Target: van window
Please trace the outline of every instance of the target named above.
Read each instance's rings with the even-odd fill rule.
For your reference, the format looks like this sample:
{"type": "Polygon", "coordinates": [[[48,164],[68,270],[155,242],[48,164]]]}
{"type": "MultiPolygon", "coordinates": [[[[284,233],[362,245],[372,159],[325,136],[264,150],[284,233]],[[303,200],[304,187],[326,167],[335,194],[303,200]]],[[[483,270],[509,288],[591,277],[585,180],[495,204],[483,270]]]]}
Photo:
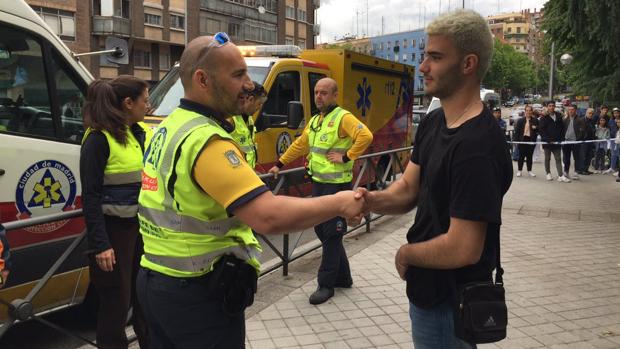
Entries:
{"type": "Polygon", "coordinates": [[[288,101],[300,101],[300,73],[297,71],[289,71],[278,74],[275,80],[269,91],[268,98],[263,108],[263,114],[268,114],[272,125],[277,125],[286,126],[287,115],[288,113],[288,101]]]}
{"type": "Polygon", "coordinates": [[[67,66],[59,54],[53,51],[49,45],[44,44],[32,35],[24,31],[6,26],[0,26],[0,130],[33,137],[53,138],[74,143],[79,143],[84,132],[81,111],[84,99],[83,91],[86,87],[67,66]]]}
{"type": "Polygon", "coordinates": [[[58,135],[68,141],[77,142],[81,142],[84,132],[82,114],[82,108],[85,98],[77,78],[73,74],[69,74],[67,69],[63,69],[62,61],[57,53],[53,53],[52,70],[54,73],[54,78],[56,90],[56,99],[59,103],[62,135],[58,135]]]}
{"type": "Polygon", "coordinates": [[[51,110],[41,45],[31,35],[16,29],[0,26],[0,49],[3,53],[0,58],[0,130],[8,131],[27,135],[53,137],[54,131],[51,114],[51,110]]]}

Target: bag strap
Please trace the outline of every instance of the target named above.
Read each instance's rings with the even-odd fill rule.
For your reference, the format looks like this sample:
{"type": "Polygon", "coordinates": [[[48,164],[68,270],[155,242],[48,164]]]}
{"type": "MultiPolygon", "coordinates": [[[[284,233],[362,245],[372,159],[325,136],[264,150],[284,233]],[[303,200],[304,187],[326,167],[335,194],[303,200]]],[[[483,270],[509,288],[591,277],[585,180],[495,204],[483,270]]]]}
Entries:
{"type": "Polygon", "coordinates": [[[500,238],[501,234],[499,230],[498,229],[497,245],[496,243],[497,252],[496,273],[495,280],[495,284],[499,284],[503,285],[503,275],[504,271],[501,265],[500,243],[500,238]]]}

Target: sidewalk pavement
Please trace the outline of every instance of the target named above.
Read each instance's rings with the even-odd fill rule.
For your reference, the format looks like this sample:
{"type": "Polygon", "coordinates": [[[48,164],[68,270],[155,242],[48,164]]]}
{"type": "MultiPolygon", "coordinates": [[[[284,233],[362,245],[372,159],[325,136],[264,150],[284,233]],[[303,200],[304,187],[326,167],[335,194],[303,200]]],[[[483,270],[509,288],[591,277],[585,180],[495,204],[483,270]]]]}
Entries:
{"type": "MultiPolygon", "coordinates": [[[[479,345],[482,349],[499,348],[620,348],[620,185],[610,176],[586,176],[572,183],[546,182],[541,171],[536,169],[537,178],[517,177],[504,201],[502,235],[502,262],[505,269],[505,282],[509,315],[508,338],[495,344],[479,345]]],[[[410,214],[394,217],[385,217],[373,225],[371,233],[359,233],[346,239],[345,245],[349,254],[354,283],[352,289],[337,289],[334,297],[324,304],[317,306],[308,304],[308,297],[317,287],[315,278],[320,250],[292,263],[289,277],[282,277],[277,271],[260,279],[257,301],[247,312],[247,347],[252,349],[287,348],[412,348],[405,284],[396,274],[393,260],[396,250],[403,242],[414,215],[410,214]]]]}

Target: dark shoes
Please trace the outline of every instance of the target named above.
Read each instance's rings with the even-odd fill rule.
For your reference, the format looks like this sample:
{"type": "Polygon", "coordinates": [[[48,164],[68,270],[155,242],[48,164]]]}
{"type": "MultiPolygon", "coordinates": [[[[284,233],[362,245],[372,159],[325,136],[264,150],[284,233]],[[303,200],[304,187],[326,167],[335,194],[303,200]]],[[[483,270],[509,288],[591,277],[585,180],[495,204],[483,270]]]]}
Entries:
{"type": "Polygon", "coordinates": [[[334,288],[320,287],[309,297],[309,303],[315,305],[321,304],[325,302],[329,299],[334,295],[334,288]]]}

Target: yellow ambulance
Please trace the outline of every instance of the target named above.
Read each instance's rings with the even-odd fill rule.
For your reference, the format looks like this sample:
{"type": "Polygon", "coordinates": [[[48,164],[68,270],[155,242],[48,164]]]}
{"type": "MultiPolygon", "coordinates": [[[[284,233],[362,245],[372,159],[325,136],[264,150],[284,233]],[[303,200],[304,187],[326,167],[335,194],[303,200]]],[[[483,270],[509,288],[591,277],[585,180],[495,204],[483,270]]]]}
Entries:
{"type": "MultiPolygon", "coordinates": [[[[297,46],[281,45],[266,46],[240,46],[248,67],[250,78],[263,85],[268,92],[267,103],[252,116],[257,129],[256,135],[258,158],[256,170],[261,173],[265,173],[301,133],[305,125],[317,111],[313,94],[315,83],[323,77],[331,77],[337,81],[339,89],[338,104],[351,112],[369,127],[375,138],[366,153],[372,153],[409,146],[412,121],[413,67],[343,49],[301,50],[297,46]]],[[[150,92],[150,100],[153,108],[147,121],[155,125],[176,108],[184,92],[179,78],[178,64],[150,92]]],[[[386,156],[376,160],[384,168],[390,159],[386,156]]],[[[303,159],[299,160],[288,167],[303,167],[303,159]]],[[[401,160],[406,162],[407,153],[402,153],[401,160]]],[[[363,165],[359,161],[356,170],[363,165]]]]}

